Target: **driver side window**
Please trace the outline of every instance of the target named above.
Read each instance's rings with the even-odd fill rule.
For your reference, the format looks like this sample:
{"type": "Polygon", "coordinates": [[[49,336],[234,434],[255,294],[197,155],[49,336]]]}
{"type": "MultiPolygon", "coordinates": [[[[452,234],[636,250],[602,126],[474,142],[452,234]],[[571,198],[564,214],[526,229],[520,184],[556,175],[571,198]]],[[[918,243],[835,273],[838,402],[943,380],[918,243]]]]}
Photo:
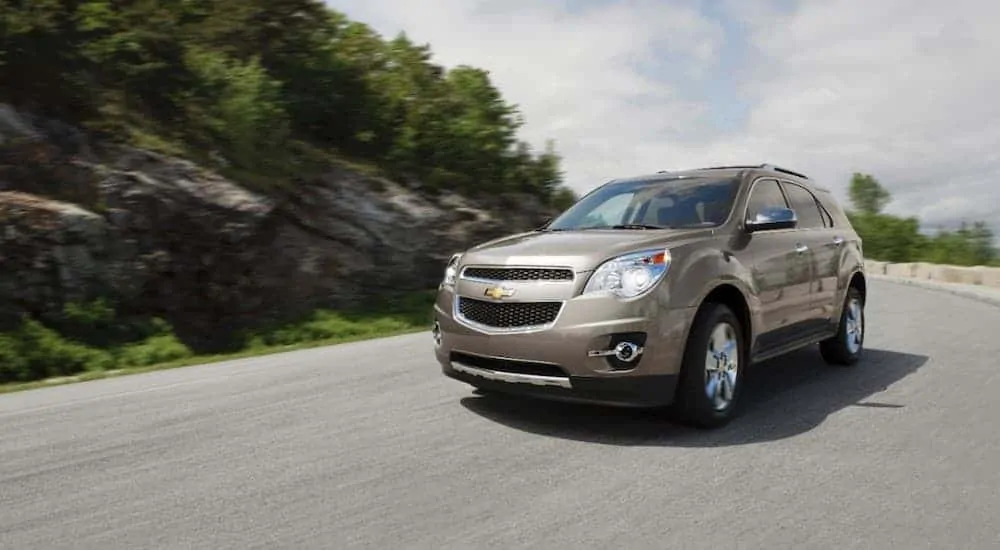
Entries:
{"type": "Polygon", "coordinates": [[[759,180],[753,187],[747,205],[747,214],[746,221],[753,221],[761,211],[770,207],[778,207],[787,208],[788,206],[777,181],[773,180],[759,180]]]}

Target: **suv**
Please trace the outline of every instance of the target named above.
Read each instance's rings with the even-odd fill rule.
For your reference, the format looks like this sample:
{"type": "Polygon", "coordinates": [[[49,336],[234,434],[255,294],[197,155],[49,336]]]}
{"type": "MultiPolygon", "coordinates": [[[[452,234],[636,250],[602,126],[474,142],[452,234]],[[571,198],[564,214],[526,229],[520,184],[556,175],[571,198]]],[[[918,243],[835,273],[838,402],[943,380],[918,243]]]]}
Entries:
{"type": "Polygon", "coordinates": [[[854,365],[862,353],[866,283],[861,240],[833,195],[800,173],[767,164],[705,168],[617,180],[601,185],[541,229],[483,243],[451,257],[438,291],[432,332],[435,352],[445,375],[484,390],[608,405],[675,408],[686,422],[704,428],[720,426],[735,416],[747,366],[816,343],[827,364],[854,365]]]}

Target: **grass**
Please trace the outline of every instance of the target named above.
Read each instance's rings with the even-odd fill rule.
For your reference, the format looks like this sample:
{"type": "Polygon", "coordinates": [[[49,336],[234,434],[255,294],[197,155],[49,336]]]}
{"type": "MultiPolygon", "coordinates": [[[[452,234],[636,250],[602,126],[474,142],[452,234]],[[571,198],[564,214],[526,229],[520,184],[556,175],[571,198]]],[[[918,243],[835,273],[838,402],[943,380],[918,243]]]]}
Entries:
{"type": "Polygon", "coordinates": [[[175,157],[194,161],[200,166],[214,170],[220,175],[253,190],[264,193],[287,188],[291,179],[305,175],[325,174],[332,167],[350,170],[358,174],[372,178],[386,177],[387,173],[375,163],[330,149],[319,148],[301,140],[290,140],[287,144],[288,149],[269,170],[242,168],[236,165],[220,165],[217,158],[205,150],[187,145],[182,141],[170,139],[139,121],[134,120],[125,125],[126,142],[136,147],[175,157]]]}
{"type": "Polygon", "coordinates": [[[108,314],[109,309],[102,304],[67,308],[68,322],[44,324],[38,320],[26,319],[15,329],[0,334],[0,394],[78,382],[271,354],[411,333],[429,330],[434,292],[422,292],[387,299],[364,310],[340,311],[318,310],[302,319],[258,328],[245,334],[241,346],[232,352],[216,354],[196,354],[175,336],[171,328],[161,320],[153,320],[138,330],[127,322],[108,314]],[[121,334],[133,335],[132,341],[120,342],[121,334]]]}
{"type": "MultiPolygon", "coordinates": [[[[161,318],[123,318],[112,308],[100,301],[88,304],[68,304],[59,315],[44,318],[0,319],[0,393],[155,370],[213,362],[422,331],[430,326],[434,292],[424,292],[386,298],[362,310],[342,311],[318,310],[304,318],[262,326],[239,335],[240,344],[230,353],[212,355],[197,353],[177,337],[172,327],[161,318]]],[[[261,193],[281,192],[293,176],[326,173],[331,167],[341,167],[375,178],[385,175],[378,167],[368,162],[298,141],[289,143],[289,148],[269,173],[217,166],[220,174],[261,193]]],[[[184,141],[172,139],[143,119],[112,113],[121,126],[111,126],[124,133],[127,142],[138,147],[198,162],[201,166],[216,166],[208,152],[187,146],[184,141]]],[[[77,197],[60,197],[78,202],[77,197]]],[[[87,204],[99,211],[99,204],[87,204]]]]}

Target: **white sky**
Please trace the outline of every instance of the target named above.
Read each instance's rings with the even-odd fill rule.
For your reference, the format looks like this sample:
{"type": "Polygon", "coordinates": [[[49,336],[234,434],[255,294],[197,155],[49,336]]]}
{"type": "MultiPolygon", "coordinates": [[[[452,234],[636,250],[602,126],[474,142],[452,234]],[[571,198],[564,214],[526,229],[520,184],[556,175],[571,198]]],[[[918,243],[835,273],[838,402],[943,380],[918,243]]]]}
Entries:
{"type": "Polygon", "coordinates": [[[528,122],[520,135],[540,149],[548,137],[556,140],[568,184],[581,193],[612,178],[668,169],[720,164],[770,162],[805,172],[846,200],[846,185],[853,170],[874,174],[894,195],[889,212],[919,216],[927,229],[966,220],[986,220],[1000,236],[1000,1],[978,0],[670,0],[327,0],[328,4],[389,37],[404,29],[416,43],[429,43],[439,64],[468,64],[487,69],[507,100],[518,105],[528,122]]]}

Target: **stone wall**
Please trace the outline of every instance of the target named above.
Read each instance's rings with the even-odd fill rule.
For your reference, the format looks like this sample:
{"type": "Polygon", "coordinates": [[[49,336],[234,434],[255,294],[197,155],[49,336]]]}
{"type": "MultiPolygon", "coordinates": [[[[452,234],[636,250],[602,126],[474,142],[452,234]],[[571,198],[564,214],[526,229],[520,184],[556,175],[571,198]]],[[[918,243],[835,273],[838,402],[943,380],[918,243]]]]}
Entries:
{"type": "Polygon", "coordinates": [[[451,254],[487,240],[534,229],[553,213],[534,197],[510,193],[485,202],[454,194],[428,196],[388,180],[367,176],[340,166],[331,166],[324,172],[303,175],[291,184],[262,193],[187,160],[118,144],[92,143],[76,130],[0,107],[0,317],[58,315],[65,304],[105,297],[131,312],[165,317],[188,342],[209,341],[241,325],[324,307],[337,307],[401,291],[434,288],[451,254]]]}
{"type": "Polygon", "coordinates": [[[911,263],[893,263],[868,260],[865,265],[866,272],[871,275],[881,275],[890,277],[921,280],[943,283],[953,283],[969,285],[979,285],[1000,290],[1000,268],[995,267],[979,266],[968,267],[917,262],[911,263]]]}

